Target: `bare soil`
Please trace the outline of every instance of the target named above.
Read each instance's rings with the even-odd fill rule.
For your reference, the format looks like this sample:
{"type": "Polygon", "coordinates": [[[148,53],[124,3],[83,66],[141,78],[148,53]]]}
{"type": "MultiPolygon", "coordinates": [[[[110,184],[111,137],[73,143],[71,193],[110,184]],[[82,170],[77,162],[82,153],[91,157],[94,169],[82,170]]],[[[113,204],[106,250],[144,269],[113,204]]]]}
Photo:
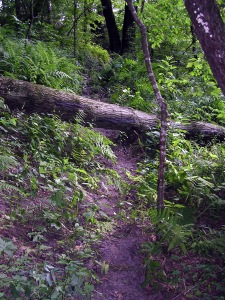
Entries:
{"type": "Polygon", "coordinates": [[[121,224],[116,231],[106,237],[104,241],[99,246],[99,252],[101,256],[101,260],[109,264],[109,271],[107,275],[101,275],[101,283],[96,287],[96,291],[92,298],[94,300],[106,299],[111,300],[117,299],[118,300],[152,299],[146,290],[142,289],[141,284],[144,279],[144,269],[142,256],[140,254],[140,246],[144,239],[141,229],[134,225],[125,224],[121,224]]]}
{"type": "MultiPolygon", "coordinates": [[[[143,256],[140,251],[142,243],[147,241],[148,237],[144,232],[142,226],[136,224],[131,220],[129,219],[129,215],[125,216],[124,220],[118,219],[116,217],[119,212],[118,203],[120,202],[127,201],[132,204],[135,199],[134,192],[128,195],[124,195],[122,199],[119,192],[115,186],[108,186],[106,195],[98,203],[107,214],[115,217],[116,224],[113,231],[105,235],[100,243],[96,246],[99,252],[99,260],[109,266],[109,270],[107,274],[101,274],[99,269],[100,283],[96,288],[96,290],[91,300],[101,300],[105,299],[110,300],[133,300],[140,299],[145,300],[156,299],[154,295],[150,295],[147,290],[143,289],[141,285],[144,280],[145,272],[143,261],[143,256]]],[[[112,167],[121,175],[121,177],[129,183],[129,180],[126,175],[126,171],[129,171],[133,176],[137,167],[138,156],[135,152],[131,145],[125,148],[120,145],[116,145],[114,151],[117,158],[117,164],[112,167]]],[[[100,129],[101,133],[112,139],[112,140],[116,138],[116,131],[100,129]]],[[[102,190],[99,192],[102,194],[102,190]]]]}

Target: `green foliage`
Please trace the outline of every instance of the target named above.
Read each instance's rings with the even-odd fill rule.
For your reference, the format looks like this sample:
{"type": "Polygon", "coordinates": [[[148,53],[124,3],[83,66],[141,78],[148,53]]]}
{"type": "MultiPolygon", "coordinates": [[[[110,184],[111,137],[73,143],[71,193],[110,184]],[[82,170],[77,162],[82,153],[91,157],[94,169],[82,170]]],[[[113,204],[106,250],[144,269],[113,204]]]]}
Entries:
{"type": "Polygon", "coordinates": [[[196,231],[195,236],[191,245],[191,249],[192,249],[200,255],[206,256],[206,257],[213,254],[213,255],[217,255],[222,256],[223,260],[225,259],[225,230],[224,226],[219,230],[214,230],[207,226],[201,226],[197,232],[196,231]]]}
{"type": "MultiPolygon", "coordinates": [[[[153,62],[153,64],[154,72],[160,89],[162,94],[165,98],[166,99],[173,99],[174,95],[179,94],[179,90],[184,86],[186,86],[188,82],[188,79],[184,77],[183,75],[181,79],[179,72],[177,75],[177,66],[176,62],[172,56],[166,56],[165,59],[159,60],[161,61],[153,62]]],[[[183,93],[183,90],[180,92],[183,93]]]]}
{"type": "Polygon", "coordinates": [[[147,158],[139,166],[139,176],[135,178],[138,184],[139,208],[142,208],[142,218],[146,218],[144,207],[148,206],[149,219],[155,230],[155,234],[151,241],[142,247],[146,255],[145,261],[146,269],[145,279],[143,283],[145,287],[150,286],[156,290],[162,290],[164,285],[175,286],[177,292],[190,298],[199,297],[206,299],[216,299],[224,294],[223,281],[220,276],[220,267],[224,262],[224,225],[222,215],[224,211],[224,143],[212,142],[207,145],[200,140],[200,144],[185,139],[183,133],[178,131],[169,131],[167,145],[166,192],[166,198],[171,201],[165,201],[166,207],[163,211],[156,211],[156,201],[158,162],[152,149],[156,149],[158,133],[149,133],[143,147],[151,147],[147,158]],[[189,257],[195,257],[198,255],[197,261],[203,256],[210,260],[204,264],[199,263],[199,268],[190,264],[189,257]],[[176,272],[172,266],[169,273],[165,265],[173,265],[173,258],[176,254],[180,261],[183,261],[182,268],[175,263],[176,272]],[[168,263],[163,264],[166,258],[168,263]],[[215,259],[214,264],[209,263],[215,259]]]}
{"type": "Polygon", "coordinates": [[[110,59],[109,53],[98,45],[91,43],[89,43],[83,44],[83,41],[78,47],[78,51],[77,58],[79,62],[83,67],[86,74],[86,81],[83,85],[83,89],[85,92],[85,88],[90,89],[90,85],[91,85],[91,89],[93,93],[97,93],[101,91],[102,90],[100,72],[101,74],[101,69],[103,68],[109,63],[110,59]]]}
{"type": "Polygon", "coordinates": [[[110,58],[109,53],[98,45],[88,43],[84,45],[81,44],[80,47],[83,50],[80,50],[78,57],[80,62],[82,62],[84,66],[86,66],[90,72],[91,70],[92,69],[96,69],[99,67],[103,66],[108,63],[109,63],[110,58]]]}
{"type": "Polygon", "coordinates": [[[0,253],[4,253],[6,259],[8,259],[8,265],[1,265],[1,269],[3,273],[0,274],[1,282],[0,284],[1,296],[5,296],[5,299],[72,299],[76,297],[84,299],[90,299],[90,296],[94,289],[93,285],[87,282],[89,280],[94,280],[97,278],[88,269],[84,267],[82,263],[73,259],[65,254],[61,254],[54,266],[47,262],[46,263],[33,265],[32,260],[29,256],[12,256],[17,248],[12,242],[6,242],[0,238],[0,253]]]}
{"type": "Polygon", "coordinates": [[[201,54],[199,54],[197,58],[190,58],[188,62],[186,67],[190,70],[189,75],[190,76],[196,81],[192,91],[193,92],[193,96],[204,97],[204,93],[210,94],[214,97],[219,96],[221,96],[221,92],[219,88],[216,83],[209,66],[207,62],[204,58],[204,56],[202,52],[201,54]],[[204,88],[200,86],[204,84],[206,84],[205,88],[204,88]],[[196,86],[196,83],[198,83],[199,87],[196,86]]]}
{"type": "Polygon", "coordinates": [[[142,287],[145,288],[151,283],[152,286],[155,291],[159,290],[161,284],[160,283],[165,280],[165,276],[161,267],[161,263],[156,260],[152,259],[148,259],[147,261],[146,259],[146,268],[145,279],[142,284],[142,287]]]}
{"type": "Polygon", "coordinates": [[[1,226],[5,228],[19,224],[22,231],[26,228],[31,230],[22,234],[32,245],[32,249],[28,246],[21,246],[25,250],[19,251],[13,240],[0,239],[1,270],[2,270],[0,287],[1,297],[8,299],[72,299],[76,298],[89,299],[93,289],[93,283],[98,279],[93,272],[84,267],[84,260],[92,259],[93,251],[88,247],[100,235],[99,228],[95,236],[92,227],[96,226],[99,213],[103,218],[103,212],[90,206],[84,213],[84,201],[87,194],[98,187],[98,182],[103,176],[110,181],[119,183],[120,179],[119,175],[104,167],[97,159],[103,157],[114,162],[116,157],[110,147],[113,143],[94,130],[82,126],[84,116],[81,111],[73,124],[64,122],[54,115],[41,115],[34,114],[27,116],[21,112],[11,113],[1,100],[0,120],[2,129],[0,151],[1,179],[0,187],[2,191],[1,202],[4,208],[4,217],[1,221],[1,226]],[[77,240],[82,241],[81,246],[75,246],[77,240]],[[51,245],[52,241],[54,245],[54,252],[51,245]]]}
{"type": "Polygon", "coordinates": [[[172,259],[174,263],[179,263],[179,269],[174,269],[167,275],[170,277],[169,280],[173,285],[177,286],[181,294],[185,295],[187,299],[199,298],[204,299],[224,299],[224,279],[223,274],[225,270],[223,266],[219,266],[213,258],[209,260],[205,259],[195,263],[191,262],[187,262],[181,261],[178,256],[173,256],[172,259]]]}
{"type": "Polygon", "coordinates": [[[150,219],[153,225],[156,226],[156,229],[158,237],[157,243],[154,245],[150,245],[152,246],[151,253],[154,254],[161,251],[160,247],[166,247],[167,251],[169,252],[177,248],[179,248],[186,255],[187,251],[186,245],[188,240],[192,235],[192,230],[193,224],[179,224],[182,217],[181,213],[178,211],[174,211],[174,209],[179,210],[183,209],[184,207],[180,205],[174,205],[172,209],[168,207],[161,211],[157,211],[156,209],[150,209],[149,212],[150,219]]]}
{"type": "MultiPolygon", "coordinates": [[[[172,207],[170,202],[168,207],[161,211],[150,209],[149,213],[151,221],[156,227],[157,236],[155,242],[150,242],[143,245],[143,250],[146,254],[145,262],[146,270],[145,279],[143,283],[144,288],[150,285],[155,291],[162,290],[164,283],[175,286],[183,294],[190,298],[197,296],[205,297],[203,299],[216,299],[224,293],[224,279],[220,277],[221,272],[221,264],[224,265],[224,244],[224,230],[213,230],[207,226],[201,228],[200,230],[191,224],[182,224],[184,217],[187,221],[187,216],[181,214],[184,207],[180,205],[172,205],[172,207]],[[193,257],[193,251],[202,257],[207,257],[205,264],[201,264],[199,256],[197,259],[198,263],[195,264],[191,263],[189,257],[193,257]],[[166,266],[160,261],[160,257],[165,256],[169,251],[170,257],[167,256],[167,264],[176,265],[176,271],[172,266],[170,272],[166,266]],[[165,275],[164,268],[167,270],[165,275]]],[[[222,267],[222,273],[225,269],[222,267]]]]}
{"type": "Polygon", "coordinates": [[[0,155],[0,167],[2,171],[6,171],[8,170],[10,166],[14,166],[14,167],[18,165],[18,163],[12,156],[8,156],[0,155]]]}
{"type": "MultiPolygon", "coordinates": [[[[88,246],[99,237],[99,232],[113,229],[108,217],[95,203],[85,204],[86,196],[99,186],[99,182],[103,179],[116,186],[124,196],[129,187],[121,182],[120,176],[112,170],[105,168],[98,158],[110,159],[113,163],[116,159],[110,147],[112,143],[100,134],[82,126],[84,117],[81,111],[75,118],[74,124],[69,124],[52,115],[35,115],[26,116],[22,113],[12,113],[0,100],[0,188],[2,200],[5,206],[2,212],[1,226],[5,229],[19,225],[22,233],[32,244],[32,249],[26,246],[16,247],[14,240],[0,238],[1,270],[0,295],[6,299],[68,299],[82,298],[89,299],[96,277],[84,267],[83,262],[93,256],[88,246]],[[34,257],[45,257],[45,262],[40,259],[35,261],[34,257]],[[23,226],[31,230],[25,232],[23,226]]],[[[137,188],[137,199],[131,203],[123,200],[117,205],[124,222],[129,214],[133,221],[147,221],[155,231],[154,241],[145,245],[146,276],[143,286],[151,285],[156,289],[163,289],[164,285],[179,292],[182,297],[193,299],[224,299],[224,280],[220,275],[224,270],[224,223],[223,219],[225,187],[225,149],[223,143],[212,141],[207,144],[199,135],[198,143],[186,140],[184,133],[173,131],[168,132],[166,174],[166,210],[156,211],[158,164],[157,154],[159,134],[157,129],[146,134],[146,138],[138,141],[146,157],[139,165],[138,175],[130,177],[132,188],[137,188]]],[[[140,44],[140,34],[135,32],[133,50],[122,57],[118,55],[109,55],[106,31],[99,0],[71,1],[52,1],[51,24],[46,22],[46,12],[39,13],[31,29],[30,40],[25,40],[29,24],[16,18],[15,2],[9,0],[0,10],[0,71],[1,75],[41,84],[54,88],[79,93],[86,88],[89,96],[96,92],[116,103],[152,113],[158,113],[152,89],[147,76],[140,44]],[[76,59],[68,58],[73,53],[76,59]],[[76,12],[73,3],[77,3],[76,12]]],[[[184,123],[193,120],[225,124],[225,102],[197,41],[193,43],[189,20],[182,0],[176,1],[146,1],[143,12],[139,7],[138,12],[147,27],[153,67],[162,94],[168,104],[170,118],[184,123]]],[[[115,0],[113,4],[118,28],[122,30],[124,3],[115,0]]],[[[101,264],[102,273],[108,273],[108,263],[101,264]]],[[[218,2],[224,18],[223,1],[218,2]]]]}
{"type": "Polygon", "coordinates": [[[7,255],[8,257],[12,257],[14,253],[17,249],[17,247],[10,241],[6,241],[1,238],[0,239],[0,255],[7,255]]]}
{"type": "Polygon", "coordinates": [[[224,178],[223,158],[224,149],[223,144],[218,144],[206,146],[200,146],[193,142],[182,139],[181,136],[174,133],[172,138],[171,149],[168,153],[168,157],[167,161],[168,169],[166,176],[169,185],[175,186],[179,194],[179,197],[183,198],[186,203],[199,208],[206,207],[212,203],[215,209],[217,204],[223,204],[223,200],[219,198],[219,196],[223,188],[222,186],[224,178]]]}
{"type": "MultiPolygon", "coordinates": [[[[137,182],[139,182],[139,201],[149,206],[149,218],[155,229],[155,238],[143,246],[143,250],[146,254],[145,262],[146,266],[146,276],[143,285],[152,287],[157,290],[162,290],[165,283],[176,286],[176,290],[190,298],[199,297],[206,299],[216,299],[224,294],[223,281],[219,274],[220,265],[224,263],[224,225],[222,216],[224,209],[224,145],[218,142],[200,145],[195,142],[186,140],[183,134],[177,131],[169,132],[167,146],[166,195],[170,201],[165,201],[166,208],[161,212],[154,209],[156,202],[152,195],[156,195],[157,173],[158,164],[154,156],[147,159],[139,165],[139,176],[137,182]],[[183,260],[182,268],[180,267],[175,271],[171,267],[171,272],[165,271],[168,276],[164,276],[164,268],[163,257],[167,257],[169,264],[173,264],[173,255],[179,257],[179,262],[183,260]],[[211,261],[204,264],[199,263],[199,267],[194,266],[189,263],[189,257],[195,257],[196,253],[200,257],[206,257],[211,261]],[[150,190],[149,186],[153,188],[152,194],[145,191],[150,190]],[[209,263],[215,259],[214,264],[209,263]]],[[[148,141],[147,145],[154,145],[154,134],[152,138],[148,141]]]]}
{"type": "Polygon", "coordinates": [[[145,19],[144,21],[146,26],[150,28],[148,35],[151,47],[157,51],[163,50],[164,58],[169,50],[169,46],[171,47],[170,52],[176,50],[172,48],[174,44],[177,46],[184,49],[188,42],[188,39],[190,22],[186,13],[183,1],[166,1],[160,0],[158,1],[153,1],[148,5],[146,5],[144,15],[145,19]],[[148,14],[149,18],[145,18],[148,14]]]}
{"type": "Polygon", "coordinates": [[[100,75],[101,83],[107,89],[107,93],[111,96],[113,102],[118,103],[122,105],[126,105],[140,110],[149,111],[154,106],[152,102],[151,104],[150,97],[153,98],[152,94],[152,90],[147,76],[145,66],[143,62],[143,57],[135,61],[135,60],[128,58],[123,59],[119,56],[115,56],[113,60],[110,63],[105,65],[100,75]]]}
{"type": "MultiPolygon", "coordinates": [[[[0,170],[1,174],[0,185],[0,191],[5,190],[17,192],[22,192],[12,183],[11,185],[9,182],[9,178],[15,169],[19,167],[19,163],[16,158],[13,157],[12,154],[3,147],[0,150],[0,170]]],[[[10,128],[10,127],[14,128],[16,124],[16,119],[10,116],[8,112],[7,108],[4,104],[4,100],[0,99],[0,128],[3,132],[7,133],[10,128]]]]}
{"type": "MultiPolygon", "coordinates": [[[[170,191],[174,191],[173,201],[177,202],[181,202],[187,206],[195,207],[199,212],[203,211],[208,213],[209,210],[216,210],[218,206],[224,205],[224,201],[220,195],[223,195],[224,169],[224,145],[220,143],[205,145],[199,145],[195,142],[186,140],[183,133],[177,131],[169,132],[167,143],[167,166],[165,175],[166,181],[166,190],[170,191]]],[[[148,202],[149,204],[154,205],[154,197],[150,196],[156,194],[157,182],[157,174],[158,162],[154,155],[152,158],[147,158],[144,162],[139,165],[140,174],[139,183],[140,181],[139,190],[140,199],[148,202]]],[[[150,146],[154,147],[154,135],[151,133],[147,140],[146,147],[150,146]]]]}
{"type": "MultiPolygon", "coordinates": [[[[23,153],[20,154],[25,162],[21,170],[21,175],[29,178],[30,184],[30,193],[36,194],[39,185],[47,184],[46,188],[53,193],[51,199],[54,205],[59,209],[63,209],[64,217],[69,218],[74,218],[77,213],[77,205],[83,198],[83,186],[92,189],[97,188],[98,178],[93,176],[98,168],[103,172],[102,168],[99,164],[95,162],[95,157],[102,155],[110,159],[115,159],[114,154],[110,148],[111,142],[96,132],[84,127],[78,123],[74,124],[63,122],[56,116],[41,116],[34,114],[20,121],[21,131],[26,142],[23,145],[23,153]],[[28,154],[29,152],[29,160],[35,161],[33,165],[29,167],[28,154]]],[[[20,178],[20,174],[16,177],[20,178]]]]}
{"type": "Polygon", "coordinates": [[[119,95],[119,93],[113,95],[113,99],[116,99],[115,102],[123,106],[127,106],[126,105],[135,109],[141,110],[144,111],[148,111],[149,107],[149,106],[145,101],[140,95],[140,92],[136,92],[135,95],[132,94],[130,88],[128,88],[123,90],[122,89],[122,94],[119,95]]]}
{"type": "Polygon", "coordinates": [[[71,59],[70,60],[55,50],[50,45],[48,46],[41,42],[36,43],[28,42],[25,40],[16,40],[4,39],[0,49],[0,72],[5,76],[6,76],[44,85],[58,89],[63,89],[67,91],[79,92],[81,87],[82,78],[79,74],[79,69],[76,65],[76,61],[71,59]]]}

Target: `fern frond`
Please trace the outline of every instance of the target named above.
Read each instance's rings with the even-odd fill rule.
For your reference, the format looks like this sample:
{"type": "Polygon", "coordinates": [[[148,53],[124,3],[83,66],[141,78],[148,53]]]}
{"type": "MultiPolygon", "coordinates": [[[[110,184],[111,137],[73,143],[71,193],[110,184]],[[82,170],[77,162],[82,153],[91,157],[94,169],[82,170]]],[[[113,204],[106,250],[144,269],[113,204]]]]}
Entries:
{"type": "Polygon", "coordinates": [[[20,189],[12,185],[7,183],[3,180],[1,180],[0,183],[0,191],[4,190],[11,191],[21,192],[20,189]]]}
{"type": "Polygon", "coordinates": [[[79,67],[70,60],[68,58],[60,56],[58,52],[45,44],[41,42],[35,43],[28,43],[26,47],[24,41],[12,40],[8,40],[6,39],[1,46],[0,51],[0,69],[2,73],[11,77],[30,81],[36,83],[42,84],[57,89],[70,89],[74,92],[78,92],[81,86],[82,77],[78,74],[79,67]]]}
{"type": "Polygon", "coordinates": [[[192,228],[193,224],[180,225],[178,222],[180,217],[180,215],[179,215],[169,208],[166,207],[165,209],[159,211],[156,209],[150,209],[149,211],[149,215],[152,223],[156,226],[157,230],[157,233],[160,237],[159,243],[165,243],[167,246],[167,251],[170,251],[169,252],[173,249],[178,247],[179,248],[184,252],[182,253],[187,253],[186,245],[187,239],[191,237],[192,235],[192,228]]]}
{"type": "Polygon", "coordinates": [[[73,80],[71,76],[70,76],[64,72],[62,71],[56,70],[52,75],[61,79],[66,79],[64,78],[71,80],[73,80]]]}
{"type": "Polygon", "coordinates": [[[76,161],[80,163],[82,163],[86,161],[87,156],[87,152],[84,150],[80,150],[80,151],[77,149],[73,149],[72,154],[72,155],[75,160],[76,161]]]}
{"type": "Polygon", "coordinates": [[[190,176],[186,178],[188,179],[187,180],[191,182],[196,186],[205,187],[213,188],[214,186],[215,185],[211,182],[210,182],[207,180],[199,176],[190,176]]]}
{"type": "Polygon", "coordinates": [[[158,218],[158,214],[157,209],[150,208],[148,212],[149,214],[150,219],[153,225],[155,225],[159,223],[160,219],[158,218]]]}
{"type": "Polygon", "coordinates": [[[99,135],[96,140],[95,142],[97,147],[100,149],[102,155],[107,158],[114,160],[115,159],[115,155],[111,148],[105,143],[104,138],[103,136],[99,135]]]}
{"type": "Polygon", "coordinates": [[[15,159],[14,157],[5,155],[0,155],[0,169],[4,169],[5,170],[9,168],[11,166],[17,166],[19,164],[15,159]]]}
{"type": "Polygon", "coordinates": [[[84,125],[85,123],[85,112],[83,110],[79,110],[76,115],[75,119],[76,123],[80,125],[84,125]]]}

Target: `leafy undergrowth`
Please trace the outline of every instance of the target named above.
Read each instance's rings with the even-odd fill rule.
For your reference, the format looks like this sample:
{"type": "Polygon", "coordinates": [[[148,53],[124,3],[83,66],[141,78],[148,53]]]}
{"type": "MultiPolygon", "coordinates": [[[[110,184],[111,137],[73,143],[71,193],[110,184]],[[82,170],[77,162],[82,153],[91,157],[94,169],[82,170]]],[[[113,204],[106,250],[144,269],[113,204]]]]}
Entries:
{"type": "MultiPolygon", "coordinates": [[[[166,209],[162,212],[156,212],[157,161],[155,141],[158,136],[157,132],[148,134],[144,143],[139,143],[131,154],[124,134],[117,133],[117,142],[121,142],[121,146],[117,147],[107,138],[94,129],[82,127],[82,111],[72,124],[64,122],[54,115],[25,115],[20,112],[11,113],[1,100],[0,187],[1,191],[0,202],[1,213],[0,260],[0,299],[121,299],[126,300],[139,299],[224,299],[224,244],[224,145],[216,143],[202,146],[184,139],[182,134],[175,132],[169,134],[166,179],[166,209]],[[147,157],[139,165],[137,174],[137,150],[147,157]]],[[[107,130],[102,130],[103,134],[107,136],[107,130]]]]}
{"type": "Polygon", "coordinates": [[[150,153],[144,162],[139,163],[139,175],[132,179],[139,183],[138,188],[139,209],[135,217],[141,216],[151,221],[151,227],[145,227],[151,239],[142,246],[145,254],[146,276],[142,286],[162,293],[164,299],[224,299],[225,289],[225,269],[224,265],[225,255],[224,180],[225,173],[224,164],[224,144],[217,141],[204,142],[200,140],[196,142],[186,140],[183,134],[176,131],[170,131],[168,135],[166,179],[165,209],[161,211],[156,211],[157,162],[157,158],[152,151],[155,139],[155,133],[148,134],[150,153]]]}
{"type": "Polygon", "coordinates": [[[110,147],[113,143],[97,132],[82,126],[82,112],[73,124],[63,122],[55,116],[39,116],[35,114],[27,116],[20,112],[12,114],[1,100],[1,111],[0,128],[1,132],[0,161],[1,166],[0,181],[1,197],[0,195],[1,217],[0,260],[1,266],[0,295],[1,299],[62,299],[89,298],[94,288],[93,283],[97,281],[97,276],[83,264],[95,257],[91,245],[99,239],[101,223],[108,221],[107,215],[100,211],[96,204],[85,201],[97,188],[102,180],[112,183],[122,190],[123,184],[118,173],[106,168],[100,161],[102,157],[114,164],[115,157],[110,147]],[[96,226],[98,214],[102,220],[96,226]]]}

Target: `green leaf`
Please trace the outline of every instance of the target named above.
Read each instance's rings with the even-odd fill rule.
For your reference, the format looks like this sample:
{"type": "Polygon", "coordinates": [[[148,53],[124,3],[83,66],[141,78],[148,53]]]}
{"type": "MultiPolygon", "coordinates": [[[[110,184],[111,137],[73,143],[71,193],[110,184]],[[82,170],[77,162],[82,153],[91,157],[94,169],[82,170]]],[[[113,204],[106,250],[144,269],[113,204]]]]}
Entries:
{"type": "Polygon", "coordinates": [[[9,242],[5,241],[1,238],[0,239],[0,255],[2,254],[6,254],[10,257],[12,257],[14,253],[17,249],[17,246],[15,245],[10,241],[9,242]]]}

